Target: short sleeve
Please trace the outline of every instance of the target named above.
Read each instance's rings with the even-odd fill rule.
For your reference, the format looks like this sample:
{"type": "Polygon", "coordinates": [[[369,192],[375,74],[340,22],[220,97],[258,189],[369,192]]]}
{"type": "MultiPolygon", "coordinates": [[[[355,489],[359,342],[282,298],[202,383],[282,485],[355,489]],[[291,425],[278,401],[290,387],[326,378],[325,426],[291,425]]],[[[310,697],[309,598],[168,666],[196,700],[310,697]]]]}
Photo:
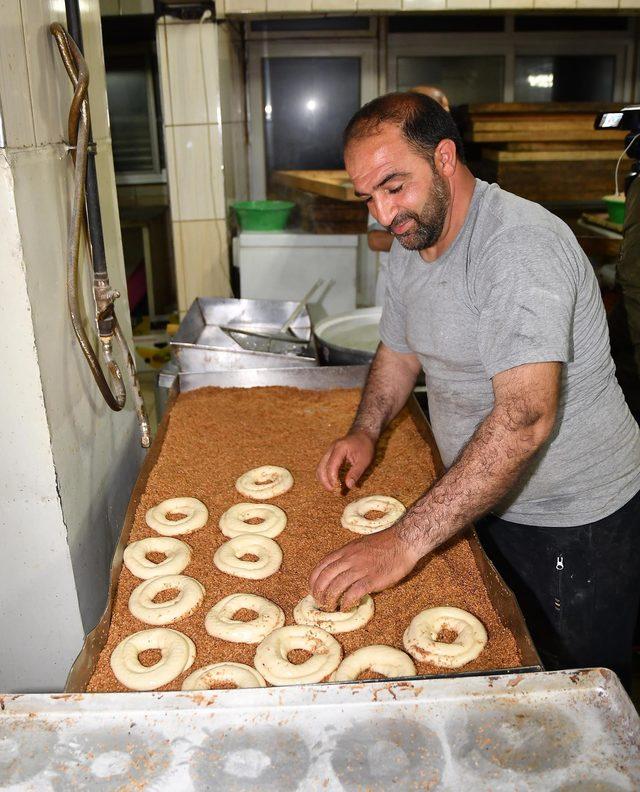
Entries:
{"type": "Polygon", "coordinates": [[[409,354],[413,352],[407,344],[406,335],[406,307],[404,303],[402,291],[402,274],[405,268],[400,265],[398,243],[394,240],[389,256],[388,264],[385,271],[386,281],[386,286],[382,314],[379,329],[382,342],[392,350],[404,354],[409,354]]]}
{"type": "Polygon", "coordinates": [[[492,378],[498,373],[523,364],[549,361],[568,362],[573,354],[572,342],[573,320],[577,291],[576,270],[572,263],[575,254],[563,239],[551,230],[534,227],[520,227],[503,232],[489,241],[475,273],[474,289],[479,316],[478,329],[478,345],[481,360],[488,376],[492,378]]]}

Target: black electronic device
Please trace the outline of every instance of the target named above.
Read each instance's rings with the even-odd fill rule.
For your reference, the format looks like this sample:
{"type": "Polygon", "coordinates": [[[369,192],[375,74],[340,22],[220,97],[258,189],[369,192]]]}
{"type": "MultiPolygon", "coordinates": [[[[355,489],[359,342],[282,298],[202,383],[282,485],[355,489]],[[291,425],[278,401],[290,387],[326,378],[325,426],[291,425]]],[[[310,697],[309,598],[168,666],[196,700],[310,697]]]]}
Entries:
{"type": "Polygon", "coordinates": [[[594,124],[594,129],[610,130],[615,129],[628,131],[625,141],[624,153],[634,161],[630,171],[625,180],[625,193],[627,193],[630,185],[640,172],[640,105],[631,105],[622,108],[618,111],[609,111],[598,114],[594,124]]]}

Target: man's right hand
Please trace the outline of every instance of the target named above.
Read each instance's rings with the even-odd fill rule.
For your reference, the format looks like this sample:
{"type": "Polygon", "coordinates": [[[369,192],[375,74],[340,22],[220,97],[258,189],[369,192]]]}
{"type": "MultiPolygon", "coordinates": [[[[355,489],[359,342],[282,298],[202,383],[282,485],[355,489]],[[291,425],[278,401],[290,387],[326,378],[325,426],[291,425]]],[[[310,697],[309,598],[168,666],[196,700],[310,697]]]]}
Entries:
{"type": "Polygon", "coordinates": [[[373,462],[375,455],[375,443],[367,433],[361,430],[354,430],[333,443],[320,461],[316,473],[317,478],[324,488],[330,491],[339,483],[339,472],[344,462],[350,466],[345,478],[345,485],[349,490],[356,484],[364,472],[373,462]]]}

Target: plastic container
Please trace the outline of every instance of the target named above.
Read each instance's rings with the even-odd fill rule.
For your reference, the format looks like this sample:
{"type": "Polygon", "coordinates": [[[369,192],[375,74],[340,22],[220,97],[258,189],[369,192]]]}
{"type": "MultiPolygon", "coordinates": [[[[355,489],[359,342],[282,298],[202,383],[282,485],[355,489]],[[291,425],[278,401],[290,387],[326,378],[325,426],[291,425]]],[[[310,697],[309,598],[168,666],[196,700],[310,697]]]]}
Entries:
{"type": "Polygon", "coordinates": [[[603,197],[608,213],[611,222],[622,225],[624,223],[625,211],[625,194],[618,194],[620,195],[611,194],[603,197]]]}
{"type": "Polygon", "coordinates": [[[233,203],[232,207],[236,212],[240,226],[242,230],[268,231],[285,229],[291,211],[295,205],[294,202],[273,200],[262,200],[258,201],[242,201],[233,203]]]}

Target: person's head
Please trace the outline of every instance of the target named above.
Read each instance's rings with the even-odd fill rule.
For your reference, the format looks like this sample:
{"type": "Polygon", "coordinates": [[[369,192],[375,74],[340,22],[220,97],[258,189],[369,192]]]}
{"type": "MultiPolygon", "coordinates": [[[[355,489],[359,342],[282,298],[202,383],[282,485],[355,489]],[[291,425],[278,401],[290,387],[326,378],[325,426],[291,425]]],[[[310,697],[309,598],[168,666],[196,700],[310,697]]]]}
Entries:
{"type": "Polygon", "coordinates": [[[366,198],[369,212],[408,249],[419,250],[435,245],[443,231],[451,200],[451,184],[464,161],[463,145],[459,132],[451,116],[436,100],[424,95],[410,92],[383,95],[363,106],[351,119],[344,132],[344,154],[345,164],[356,193],[366,198]]]}
{"type": "Polygon", "coordinates": [[[442,90],[435,86],[418,85],[408,90],[411,93],[418,93],[430,97],[439,103],[446,111],[450,111],[450,107],[448,98],[442,90]]]}

